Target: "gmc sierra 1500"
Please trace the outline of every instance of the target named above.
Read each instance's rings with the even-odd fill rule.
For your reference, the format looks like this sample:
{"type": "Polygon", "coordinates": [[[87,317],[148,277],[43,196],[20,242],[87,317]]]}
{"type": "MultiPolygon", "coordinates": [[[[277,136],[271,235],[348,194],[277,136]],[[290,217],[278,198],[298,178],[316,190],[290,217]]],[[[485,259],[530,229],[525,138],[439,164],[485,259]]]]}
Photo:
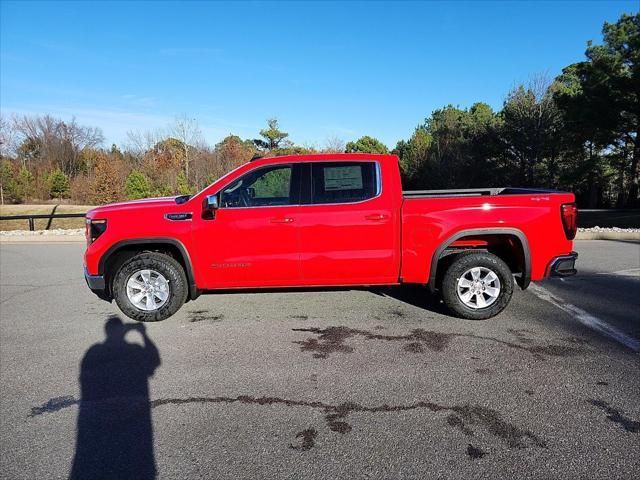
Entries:
{"type": "Polygon", "coordinates": [[[90,288],[103,299],[114,300],[128,317],[142,321],[162,320],[174,314],[186,300],[194,300],[201,292],[230,289],[394,285],[404,283],[422,284],[439,293],[450,310],[459,317],[482,320],[498,314],[509,303],[515,283],[525,289],[531,280],[576,274],[572,242],[577,228],[577,212],[573,194],[546,190],[499,188],[460,190],[402,191],[398,160],[394,155],[354,154],[312,154],[259,159],[237,168],[196,195],[142,200],[101,206],[87,213],[86,226],[85,277],[90,288]]]}

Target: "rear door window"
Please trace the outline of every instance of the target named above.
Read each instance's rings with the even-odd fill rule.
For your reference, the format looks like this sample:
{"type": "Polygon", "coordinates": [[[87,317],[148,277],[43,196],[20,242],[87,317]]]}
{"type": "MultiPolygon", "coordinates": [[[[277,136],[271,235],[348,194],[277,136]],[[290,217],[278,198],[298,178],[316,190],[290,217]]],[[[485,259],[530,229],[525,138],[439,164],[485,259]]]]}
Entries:
{"type": "Polygon", "coordinates": [[[312,162],[312,204],[351,203],[363,201],[375,197],[380,193],[377,178],[378,173],[375,162],[312,162]]]}

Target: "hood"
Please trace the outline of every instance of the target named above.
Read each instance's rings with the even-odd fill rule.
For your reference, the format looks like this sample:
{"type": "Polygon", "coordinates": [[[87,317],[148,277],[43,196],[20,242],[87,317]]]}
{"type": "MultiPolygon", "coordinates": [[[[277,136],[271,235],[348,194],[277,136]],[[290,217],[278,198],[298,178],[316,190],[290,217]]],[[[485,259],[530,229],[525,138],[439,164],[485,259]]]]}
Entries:
{"type": "Polygon", "coordinates": [[[175,207],[177,204],[175,199],[179,197],[161,197],[157,198],[150,198],[109,204],[97,207],[91,210],[87,213],[87,217],[94,218],[99,215],[111,212],[152,208],[165,207],[175,207]]]}

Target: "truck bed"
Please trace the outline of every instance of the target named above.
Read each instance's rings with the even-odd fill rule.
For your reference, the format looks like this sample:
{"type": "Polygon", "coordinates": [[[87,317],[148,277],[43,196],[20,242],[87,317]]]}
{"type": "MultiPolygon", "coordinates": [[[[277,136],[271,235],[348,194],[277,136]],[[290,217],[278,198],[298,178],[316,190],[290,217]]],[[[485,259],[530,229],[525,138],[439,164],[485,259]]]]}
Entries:
{"type": "Polygon", "coordinates": [[[427,198],[450,197],[467,197],[490,196],[519,195],[518,194],[546,194],[565,193],[560,191],[547,189],[519,188],[501,187],[496,188],[455,189],[435,190],[408,190],[402,192],[404,198],[427,198]]]}

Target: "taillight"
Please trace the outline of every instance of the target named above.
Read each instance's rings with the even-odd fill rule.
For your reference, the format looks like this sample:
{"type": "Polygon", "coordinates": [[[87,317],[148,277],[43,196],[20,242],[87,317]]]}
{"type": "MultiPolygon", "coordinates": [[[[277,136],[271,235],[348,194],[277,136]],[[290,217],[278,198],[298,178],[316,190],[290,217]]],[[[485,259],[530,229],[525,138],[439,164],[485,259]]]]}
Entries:
{"type": "Polygon", "coordinates": [[[101,235],[106,231],[107,225],[107,220],[103,219],[94,220],[90,219],[86,219],[86,233],[87,243],[90,244],[94,242],[101,235]]]}
{"type": "Polygon", "coordinates": [[[561,215],[564,229],[567,240],[573,240],[576,234],[577,230],[578,211],[577,207],[575,203],[570,203],[566,204],[561,204],[561,215]]]}

